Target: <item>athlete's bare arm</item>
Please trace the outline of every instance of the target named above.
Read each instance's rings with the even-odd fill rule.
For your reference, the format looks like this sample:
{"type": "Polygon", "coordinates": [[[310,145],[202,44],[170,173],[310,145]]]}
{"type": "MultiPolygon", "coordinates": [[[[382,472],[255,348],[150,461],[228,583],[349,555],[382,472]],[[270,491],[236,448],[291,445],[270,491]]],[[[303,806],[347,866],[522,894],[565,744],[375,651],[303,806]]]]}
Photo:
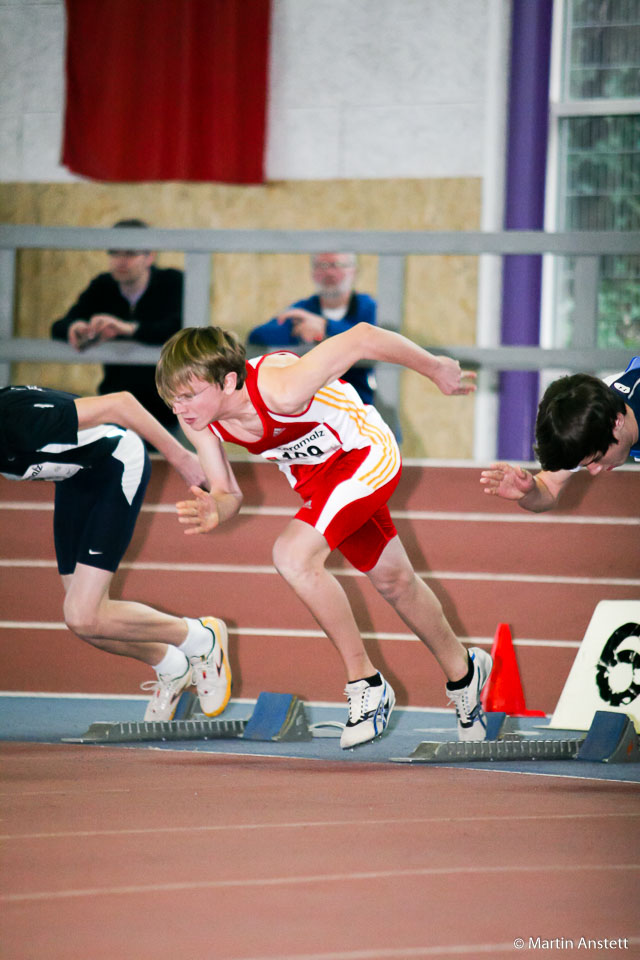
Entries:
{"type": "Polygon", "coordinates": [[[517,502],[520,507],[532,512],[544,512],[554,508],[562,491],[573,475],[573,471],[541,471],[534,475],[523,467],[500,462],[492,464],[489,469],[482,471],[480,481],[484,488],[484,493],[517,502]]]}
{"type": "Polygon", "coordinates": [[[195,448],[201,465],[207,478],[209,493],[196,486],[190,487],[194,499],[177,502],[176,507],[180,523],[186,526],[185,534],[207,533],[237,514],[240,509],[243,497],[221,442],[209,429],[194,431],[178,417],[185,435],[195,448]]]}
{"type": "Polygon", "coordinates": [[[316,392],[326,384],[340,377],[359,360],[385,361],[405,366],[428,378],[446,395],[467,395],[475,390],[475,373],[461,370],[458,362],[448,357],[438,357],[421,348],[400,334],[366,323],[359,323],[351,329],[324,341],[300,358],[293,358],[284,365],[274,362],[263,362],[258,375],[261,392],[270,409],[285,414],[294,414],[305,408],[316,392]]]}
{"type": "Polygon", "coordinates": [[[189,486],[200,486],[206,484],[206,477],[196,455],[189,451],[176,439],[146,410],[132,394],[124,391],[95,397],[76,398],[74,402],[77,412],[79,429],[85,429],[108,423],[116,424],[132,430],[157,449],[180,474],[189,486]]]}

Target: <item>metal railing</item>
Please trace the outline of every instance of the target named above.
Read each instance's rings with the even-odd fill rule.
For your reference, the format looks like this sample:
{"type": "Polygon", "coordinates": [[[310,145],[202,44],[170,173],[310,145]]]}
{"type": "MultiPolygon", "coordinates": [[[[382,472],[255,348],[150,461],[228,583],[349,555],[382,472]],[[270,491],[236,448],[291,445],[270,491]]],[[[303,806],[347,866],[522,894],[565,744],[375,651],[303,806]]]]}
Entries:
{"type": "MultiPolygon", "coordinates": [[[[629,349],[597,349],[597,294],[600,257],[640,253],[640,232],[598,232],[548,233],[536,231],[474,232],[230,230],[164,229],[54,227],[0,224],[0,376],[8,383],[9,363],[19,361],[67,363],[93,363],[154,364],[161,348],[123,342],[101,345],[99,355],[79,353],[66,344],[47,339],[14,337],[15,268],[18,249],[105,250],[117,244],[118,248],[184,252],[185,281],[184,310],[185,325],[205,325],[210,323],[215,253],[307,254],[329,250],[378,255],[378,323],[391,329],[401,329],[404,314],[406,258],[411,255],[461,255],[476,256],[547,255],[576,257],[575,284],[577,313],[580,317],[572,347],[560,350],[533,346],[422,345],[438,353],[445,353],[465,364],[489,370],[528,370],[549,369],[592,370],[624,368],[629,355],[629,349]]],[[[381,369],[378,377],[380,401],[387,407],[396,407],[399,372],[381,369]]]]}

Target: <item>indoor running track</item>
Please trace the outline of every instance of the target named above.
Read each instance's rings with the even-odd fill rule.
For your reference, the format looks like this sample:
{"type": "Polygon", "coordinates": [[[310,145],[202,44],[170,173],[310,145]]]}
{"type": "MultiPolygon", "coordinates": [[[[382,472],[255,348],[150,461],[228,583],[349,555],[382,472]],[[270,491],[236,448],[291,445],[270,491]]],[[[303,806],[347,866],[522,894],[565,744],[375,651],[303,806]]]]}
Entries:
{"type": "MultiPolygon", "coordinates": [[[[632,764],[618,768],[619,779],[601,779],[595,769],[574,776],[567,762],[473,767],[388,763],[392,751],[407,754],[403,723],[426,739],[445,738],[453,717],[428,711],[402,712],[392,733],[360,751],[341,752],[334,738],[303,744],[248,745],[221,750],[214,744],[117,747],[61,743],[60,734],[76,735],[86,719],[108,719],[105,710],[142,710],[141,701],[102,702],[50,697],[30,705],[22,698],[3,698],[5,732],[22,727],[21,739],[6,739],[1,745],[5,775],[2,791],[2,957],[6,960],[157,960],[158,956],[194,960],[362,960],[503,956],[542,952],[547,956],[640,957],[637,899],[640,865],[638,784],[624,778],[637,770],[632,764]]],[[[247,702],[231,706],[247,717],[247,702]]]]}

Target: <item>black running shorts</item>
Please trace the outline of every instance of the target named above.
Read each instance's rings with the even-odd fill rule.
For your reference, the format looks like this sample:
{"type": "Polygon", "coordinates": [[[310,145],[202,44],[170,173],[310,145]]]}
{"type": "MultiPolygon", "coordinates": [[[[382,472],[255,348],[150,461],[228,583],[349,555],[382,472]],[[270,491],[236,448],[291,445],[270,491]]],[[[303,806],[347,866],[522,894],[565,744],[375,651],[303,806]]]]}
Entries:
{"type": "Polygon", "coordinates": [[[119,456],[113,454],[105,457],[89,469],[82,469],[72,477],[56,483],[54,515],[54,540],[59,573],[63,575],[73,574],[77,562],[115,573],[131,539],[150,476],[150,461],[143,441],[129,430],[119,456]]]}

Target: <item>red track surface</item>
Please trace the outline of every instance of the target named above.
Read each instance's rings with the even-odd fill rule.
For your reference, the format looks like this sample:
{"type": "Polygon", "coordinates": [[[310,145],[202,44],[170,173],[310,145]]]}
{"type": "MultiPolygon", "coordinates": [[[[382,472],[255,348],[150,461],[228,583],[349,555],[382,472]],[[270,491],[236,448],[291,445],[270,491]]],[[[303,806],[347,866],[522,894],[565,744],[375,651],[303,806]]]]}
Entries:
{"type": "MultiPolygon", "coordinates": [[[[332,764],[172,752],[65,746],[5,745],[2,899],[4,957],[8,960],[155,960],[159,956],[201,960],[285,960],[298,957],[362,960],[381,958],[499,956],[512,952],[515,938],[630,938],[638,935],[636,900],[640,819],[637,786],[440,768],[332,764]]],[[[615,956],[638,956],[638,941],[615,956]]],[[[546,950],[544,955],[561,956],[567,952],[546,950]]]]}
{"type": "MultiPolygon", "coordinates": [[[[637,785],[441,767],[283,760],[177,751],[34,744],[3,744],[1,913],[3,960],[153,960],[163,956],[193,960],[407,960],[417,957],[497,957],[539,949],[551,958],[572,955],[583,938],[616,940],[616,947],[584,949],[584,956],[640,957],[637,911],[640,812],[637,785]]],[[[476,470],[408,469],[392,508],[402,511],[469,511],[486,515],[487,520],[415,518],[400,521],[415,563],[436,590],[461,636],[491,639],[498,621],[510,622],[515,638],[549,642],[516,647],[529,705],[552,711],[576,652],[558,643],[581,640],[598,599],[639,595],[637,585],[604,584],[592,578],[638,579],[637,526],[626,524],[489,523],[492,514],[511,510],[479,493],[476,470]],[[586,584],[539,580],[557,576],[590,578],[586,584]]],[[[326,641],[294,634],[315,626],[272,571],[176,571],[176,563],[269,567],[269,544],[284,518],[252,515],[212,539],[184,538],[168,514],[146,512],[120,581],[123,593],[181,613],[217,613],[231,624],[237,696],[253,696],[261,689],[284,689],[310,699],[337,699],[343,682],[339,662],[326,641]]],[[[45,629],[38,621],[60,623],[62,593],[54,567],[32,567],[27,560],[51,561],[50,512],[1,509],[4,559],[0,636],[5,688],[53,691],[135,692],[147,673],[126,660],[94,653],[61,628],[45,629]]],[[[441,704],[441,677],[417,642],[385,636],[404,629],[360,577],[344,577],[365,631],[378,634],[369,645],[397,685],[403,702],[441,704]]],[[[590,485],[580,476],[570,510],[575,516],[632,518],[640,479],[638,472],[619,472],[590,485]]],[[[238,471],[250,505],[273,506],[294,502],[273,469],[246,465],[238,471]]],[[[50,497],[48,486],[0,483],[0,498],[41,503],[50,497]]],[[[148,504],[177,500],[181,492],[156,463],[148,504]]]]}
{"type": "MultiPolygon", "coordinates": [[[[640,470],[617,471],[594,481],[586,474],[577,476],[563,510],[540,518],[482,494],[476,467],[407,467],[391,506],[400,532],[415,565],[438,596],[459,636],[490,644],[499,622],[511,624],[528,706],[552,713],[597,602],[602,599],[636,599],[640,592],[639,523],[637,513],[640,470]]],[[[171,507],[185,493],[179,479],[168,474],[163,463],[155,461],[152,480],[133,543],[116,583],[122,596],[151,603],[176,614],[222,616],[231,628],[235,696],[254,697],[263,689],[283,689],[309,700],[339,700],[343,681],[341,666],[330,644],[319,636],[316,623],[271,566],[271,546],[286,522],[281,510],[293,512],[299,501],[272,464],[238,463],[237,471],[249,512],[208,537],[185,537],[171,507]]],[[[2,523],[3,590],[0,605],[0,648],[6,668],[4,687],[17,690],[136,693],[149,672],[132,662],[98,653],[75,639],[61,624],[62,590],[53,560],[50,509],[50,484],[19,484],[0,480],[0,519],[2,523]],[[9,509],[16,500],[35,509],[9,509]],[[16,641],[20,642],[21,658],[13,656],[16,641]]],[[[397,690],[400,704],[445,706],[442,677],[429,656],[363,576],[353,576],[337,553],[331,558],[350,597],[372,653],[397,690]]]]}

